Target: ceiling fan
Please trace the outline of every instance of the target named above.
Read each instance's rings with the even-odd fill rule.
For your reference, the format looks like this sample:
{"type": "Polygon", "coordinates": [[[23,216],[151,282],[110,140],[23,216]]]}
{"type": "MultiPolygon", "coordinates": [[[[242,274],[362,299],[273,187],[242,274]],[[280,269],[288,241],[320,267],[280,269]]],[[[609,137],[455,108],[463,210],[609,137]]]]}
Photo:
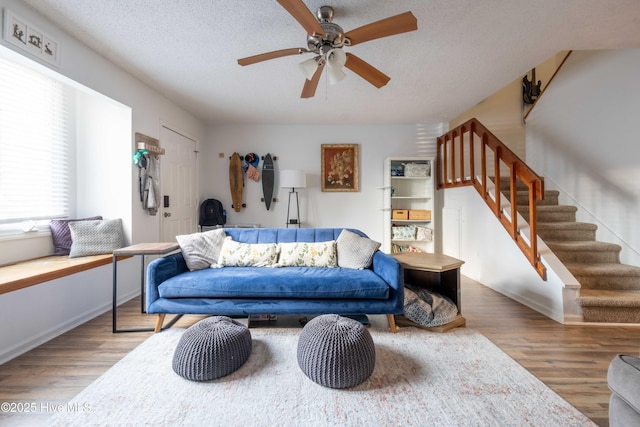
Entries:
{"type": "Polygon", "coordinates": [[[334,11],[331,6],[323,6],[319,8],[315,17],[311,11],[305,6],[302,0],[276,0],[284,8],[297,20],[307,33],[307,48],[292,48],[273,51],[239,59],[237,64],[244,66],[282,57],[312,52],[315,56],[301,63],[300,66],[307,76],[300,98],[314,97],[320,77],[326,65],[330,82],[334,83],[343,79],[347,76],[342,70],[343,66],[355,73],[373,85],[379,88],[387,84],[391,78],[355,55],[341,50],[345,46],[354,46],[361,43],[406,32],[417,30],[417,19],[410,11],[365,25],[345,33],[340,26],[332,22],[334,11]]]}

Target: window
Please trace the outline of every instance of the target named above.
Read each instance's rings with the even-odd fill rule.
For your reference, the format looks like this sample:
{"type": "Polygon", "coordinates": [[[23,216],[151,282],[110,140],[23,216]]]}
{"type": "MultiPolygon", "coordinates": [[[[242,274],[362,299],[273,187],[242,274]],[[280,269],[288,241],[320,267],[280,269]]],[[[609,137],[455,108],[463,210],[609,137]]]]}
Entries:
{"type": "Polygon", "coordinates": [[[73,158],[72,148],[69,137],[70,119],[70,98],[64,84],[40,73],[7,60],[0,57],[0,223],[15,223],[26,220],[35,220],[69,216],[71,207],[73,158]]]}

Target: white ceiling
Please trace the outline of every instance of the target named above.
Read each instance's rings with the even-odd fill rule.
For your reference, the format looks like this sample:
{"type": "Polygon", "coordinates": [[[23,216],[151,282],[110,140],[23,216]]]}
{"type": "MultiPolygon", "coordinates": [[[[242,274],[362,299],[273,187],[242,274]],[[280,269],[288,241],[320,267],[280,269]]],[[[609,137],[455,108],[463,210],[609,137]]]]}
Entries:
{"type": "Polygon", "coordinates": [[[346,69],[348,77],[336,86],[328,86],[323,78],[313,99],[299,99],[305,78],[296,65],[310,56],[295,56],[276,59],[244,67],[237,65],[238,58],[280,49],[306,46],[306,34],[300,25],[274,0],[23,0],[86,44],[207,122],[216,123],[320,124],[415,124],[453,118],[561,50],[600,49],[640,47],[640,0],[322,0],[304,0],[313,13],[321,5],[334,6],[334,21],[346,31],[407,11],[412,11],[418,21],[418,30],[345,48],[390,76],[392,80],[379,90],[346,69]]]}

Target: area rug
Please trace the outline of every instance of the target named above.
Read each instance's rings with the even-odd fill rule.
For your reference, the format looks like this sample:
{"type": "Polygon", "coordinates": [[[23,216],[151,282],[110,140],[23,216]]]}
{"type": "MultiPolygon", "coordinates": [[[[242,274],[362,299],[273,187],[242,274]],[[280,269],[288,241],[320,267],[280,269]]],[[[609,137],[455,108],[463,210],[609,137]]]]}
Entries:
{"type": "Polygon", "coordinates": [[[407,327],[394,334],[382,329],[370,329],[375,345],[376,355],[375,369],[369,379],[356,387],[338,390],[323,387],[309,380],[298,367],[296,352],[300,328],[251,328],[253,347],[248,361],[237,371],[223,378],[203,383],[188,381],[172,371],[172,356],[183,329],[171,329],[152,336],[115,365],[66,405],[66,410],[49,418],[49,425],[58,426],[120,425],[181,426],[223,425],[230,426],[573,426],[596,425],[522,367],[482,335],[472,329],[460,328],[443,334],[407,327]]]}

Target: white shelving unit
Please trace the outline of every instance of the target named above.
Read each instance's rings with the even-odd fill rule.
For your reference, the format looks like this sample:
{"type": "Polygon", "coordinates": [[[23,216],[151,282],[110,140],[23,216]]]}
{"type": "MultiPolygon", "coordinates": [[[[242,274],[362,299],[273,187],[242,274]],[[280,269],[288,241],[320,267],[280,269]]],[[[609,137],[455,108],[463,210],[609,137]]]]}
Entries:
{"type": "MultiPolygon", "coordinates": [[[[383,203],[384,219],[384,235],[383,250],[389,253],[400,251],[418,251],[434,253],[435,232],[433,224],[435,223],[434,196],[435,190],[433,176],[435,163],[433,158],[425,157],[390,157],[385,160],[384,169],[383,203]],[[393,218],[394,212],[399,210],[411,214],[411,218],[403,219],[393,218]],[[416,176],[406,174],[413,169],[426,169],[426,175],[416,176]],[[430,217],[425,219],[425,211],[430,211],[430,217]],[[400,236],[407,233],[409,236],[400,236]]],[[[397,217],[401,212],[396,212],[397,217]]]]}

